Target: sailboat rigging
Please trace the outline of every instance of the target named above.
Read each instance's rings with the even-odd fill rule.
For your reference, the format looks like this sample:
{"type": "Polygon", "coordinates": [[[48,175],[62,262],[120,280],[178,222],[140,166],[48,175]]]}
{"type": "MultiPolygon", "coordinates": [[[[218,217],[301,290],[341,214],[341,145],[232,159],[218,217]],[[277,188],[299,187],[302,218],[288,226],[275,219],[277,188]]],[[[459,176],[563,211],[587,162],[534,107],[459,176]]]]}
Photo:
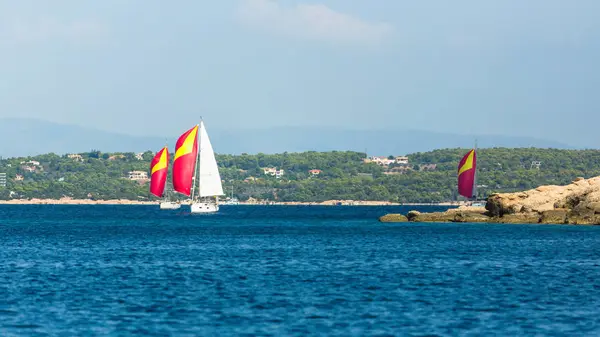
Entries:
{"type": "Polygon", "coordinates": [[[221,180],[213,149],[203,121],[201,120],[200,124],[189,130],[181,136],[177,142],[173,174],[173,183],[175,191],[191,197],[190,209],[191,213],[211,213],[219,211],[218,196],[224,195],[221,180]]]}

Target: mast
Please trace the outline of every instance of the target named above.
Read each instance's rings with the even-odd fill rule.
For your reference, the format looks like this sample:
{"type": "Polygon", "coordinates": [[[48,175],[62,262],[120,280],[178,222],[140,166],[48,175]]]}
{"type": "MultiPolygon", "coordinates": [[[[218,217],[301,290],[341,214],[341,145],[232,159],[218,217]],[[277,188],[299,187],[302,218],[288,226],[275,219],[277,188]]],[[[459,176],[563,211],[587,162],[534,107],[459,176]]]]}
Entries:
{"type": "MultiPolygon", "coordinates": [[[[191,200],[192,204],[194,202],[195,188],[195,182],[197,177],[199,178],[199,168],[200,148],[200,134],[202,126],[202,117],[200,117],[201,122],[200,123],[196,137],[197,137],[198,143],[198,150],[194,172],[194,175],[192,179],[192,191],[191,200]]],[[[198,193],[200,193],[199,186],[199,181],[200,179],[198,179],[198,193]]]]}
{"type": "Polygon", "coordinates": [[[198,135],[198,157],[197,161],[198,179],[198,199],[202,198],[201,194],[200,185],[201,181],[200,176],[200,157],[202,149],[201,142],[202,137],[201,134],[202,133],[204,128],[202,116],[200,116],[200,123],[198,135]]]}
{"type": "MultiPolygon", "coordinates": [[[[168,183],[165,184],[165,189],[163,192],[163,201],[170,201],[170,197],[169,192],[168,183]]],[[[165,139],[165,147],[168,155],[168,141],[169,140],[165,139]]],[[[167,161],[167,167],[170,166],[168,160],[167,161]]],[[[168,176],[168,170],[167,172],[167,178],[168,176]]],[[[172,169],[171,170],[172,172],[172,169]]]]}
{"type": "Polygon", "coordinates": [[[477,186],[477,139],[475,139],[474,153],[475,165],[474,179],[473,186],[472,199],[477,200],[477,194],[476,196],[477,186]]]}

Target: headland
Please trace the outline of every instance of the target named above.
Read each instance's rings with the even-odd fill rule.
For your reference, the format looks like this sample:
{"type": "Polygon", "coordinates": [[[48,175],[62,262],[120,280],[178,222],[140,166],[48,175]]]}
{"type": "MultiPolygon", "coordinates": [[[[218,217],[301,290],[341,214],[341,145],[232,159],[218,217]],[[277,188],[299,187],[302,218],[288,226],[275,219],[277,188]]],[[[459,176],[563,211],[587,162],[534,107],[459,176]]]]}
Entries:
{"type": "Polygon", "coordinates": [[[423,213],[411,211],[406,214],[387,214],[379,219],[383,222],[460,222],[483,223],[532,224],[536,223],[547,224],[575,224],[600,225],[600,176],[588,179],[577,178],[570,184],[562,186],[554,185],[541,186],[527,191],[512,193],[496,193],[489,196],[485,207],[460,207],[443,212],[423,213]]]}

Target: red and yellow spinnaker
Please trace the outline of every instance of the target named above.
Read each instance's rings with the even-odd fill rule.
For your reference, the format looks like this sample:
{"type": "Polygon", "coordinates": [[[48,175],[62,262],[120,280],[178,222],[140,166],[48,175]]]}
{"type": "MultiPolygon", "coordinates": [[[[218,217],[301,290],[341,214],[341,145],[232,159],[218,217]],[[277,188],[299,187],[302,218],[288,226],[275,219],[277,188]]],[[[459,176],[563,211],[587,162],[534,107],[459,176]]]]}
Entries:
{"type": "Polygon", "coordinates": [[[151,162],[150,167],[151,172],[150,191],[152,194],[158,197],[162,197],[164,193],[167,176],[169,157],[168,149],[169,148],[165,147],[158,152],[157,152],[151,162]]]}
{"type": "Polygon", "coordinates": [[[474,197],[475,185],[476,163],[476,152],[474,149],[470,151],[463,157],[458,166],[458,190],[459,194],[465,197],[470,198],[474,197]]]}
{"type": "Polygon", "coordinates": [[[197,137],[199,125],[196,126],[189,130],[179,137],[176,143],[173,167],[173,186],[174,190],[189,197],[190,195],[193,182],[192,179],[194,175],[198,151],[198,139],[197,137]]]}

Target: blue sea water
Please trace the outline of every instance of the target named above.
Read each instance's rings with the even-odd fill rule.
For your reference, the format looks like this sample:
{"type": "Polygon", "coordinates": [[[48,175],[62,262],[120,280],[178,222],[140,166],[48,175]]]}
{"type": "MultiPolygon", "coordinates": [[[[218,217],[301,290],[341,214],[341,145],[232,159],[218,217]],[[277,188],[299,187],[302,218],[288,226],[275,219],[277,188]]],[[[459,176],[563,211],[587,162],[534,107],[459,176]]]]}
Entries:
{"type": "Polygon", "coordinates": [[[391,212],[403,212],[416,207],[222,206],[220,214],[193,216],[181,211],[159,211],[156,206],[0,206],[0,336],[218,336],[235,335],[260,336],[304,336],[308,335],[371,336],[600,336],[600,227],[584,226],[463,224],[383,224],[376,217],[391,212]]]}

